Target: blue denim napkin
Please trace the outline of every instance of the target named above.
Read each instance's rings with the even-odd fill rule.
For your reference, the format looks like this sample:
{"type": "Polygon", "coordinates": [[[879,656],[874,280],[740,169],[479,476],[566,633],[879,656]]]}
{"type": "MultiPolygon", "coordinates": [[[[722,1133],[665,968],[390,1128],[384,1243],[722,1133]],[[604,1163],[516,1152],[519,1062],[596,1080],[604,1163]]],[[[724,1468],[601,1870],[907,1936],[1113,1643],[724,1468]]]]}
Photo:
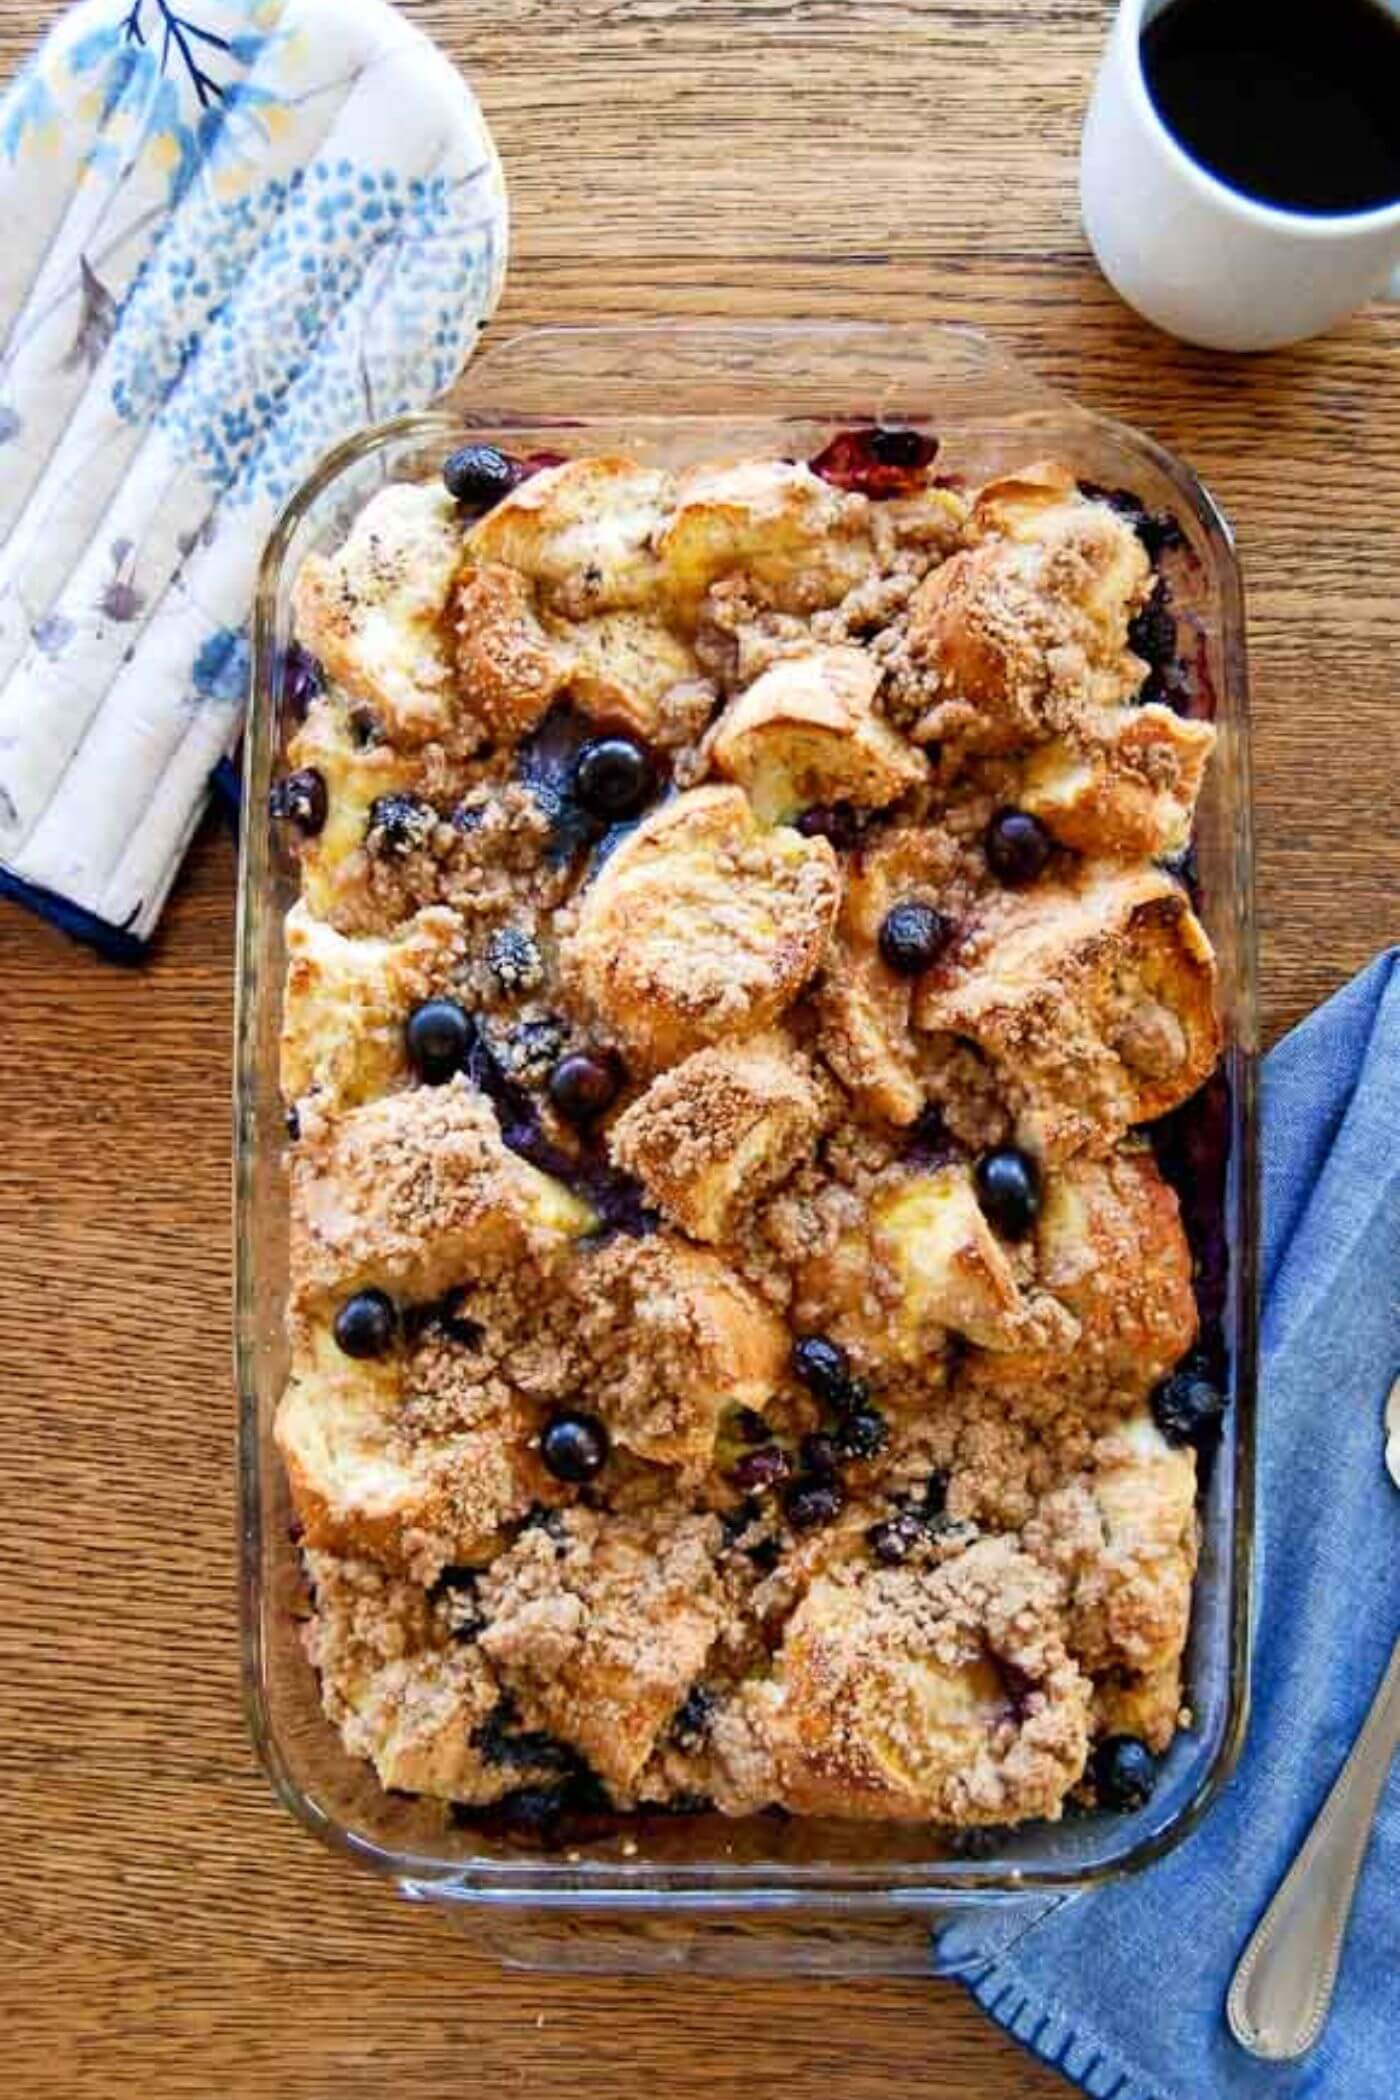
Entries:
{"type": "Polygon", "coordinates": [[[1249,1736],[1239,1769],[1198,1831],[1145,1875],[1086,1897],[1045,1901],[964,1917],[937,1935],[935,1972],[962,1981],[1005,2029],[1099,2100],[1389,2100],[1400,2091],[1400,1774],[1393,1774],[1361,1880],[1329,2026],[1311,2055],[1294,2064],[1262,2064],[1232,2042],[1223,2008],[1230,1977],[1253,1928],[1304,1838],[1361,1723],[1400,1627],[1400,1496],[1382,1471],[1384,1400],[1400,1358],[1400,951],[1384,956],[1278,1045],[1265,1064],[1263,1095],[1264,1236],[1256,1655],[1249,1736]]]}

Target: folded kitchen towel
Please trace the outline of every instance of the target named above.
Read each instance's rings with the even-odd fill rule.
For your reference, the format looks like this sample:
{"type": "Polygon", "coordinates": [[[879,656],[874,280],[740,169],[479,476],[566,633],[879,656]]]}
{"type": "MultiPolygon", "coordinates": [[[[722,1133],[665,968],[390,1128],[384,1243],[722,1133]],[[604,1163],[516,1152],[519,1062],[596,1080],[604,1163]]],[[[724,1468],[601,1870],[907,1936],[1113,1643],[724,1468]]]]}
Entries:
{"type": "Polygon", "coordinates": [[[1143,1875],[1090,1895],[968,1915],[937,1935],[936,1972],[961,1980],[1007,2030],[1099,2100],[1386,2100],[1400,2088],[1395,2055],[1400,2022],[1400,1773],[1393,1773],[1359,1887],[1330,2022],[1312,2053],[1296,2063],[1263,2063],[1242,2052],[1229,2035],[1223,2005],[1236,1962],[1334,1782],[1379,1681],[1400,1625],[1400,1496],[1382,1471],[1384,1404],[1400,1355],[1400,949],[1385,956],[1278,1045],[1264,1065],[1262,1138],[1264,1222],[1256,1643],[1249,1736],[1238,1770],[1197,1832],[1143,1875]]]}
{"type": "Polygon", "coordinates": [[[459,373],[501,288],[508,238],[504,186],[493,144],[467,82],[387,0],[87,0],[64,15],[0,103],[0,887],[119,957],[141,953],[206,799],[210,774],[236,740],[248,676],[246,621],[262,543],[281,506],[323,451],[363,424],[425,405],[459,373]]]}

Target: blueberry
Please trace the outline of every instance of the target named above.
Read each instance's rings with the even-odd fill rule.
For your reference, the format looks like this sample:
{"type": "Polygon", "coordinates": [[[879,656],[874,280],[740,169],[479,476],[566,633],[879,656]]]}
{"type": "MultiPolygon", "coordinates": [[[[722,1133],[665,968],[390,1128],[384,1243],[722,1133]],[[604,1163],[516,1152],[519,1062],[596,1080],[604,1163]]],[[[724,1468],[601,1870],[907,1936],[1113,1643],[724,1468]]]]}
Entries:
{"type": "Polygon", "coordinates": [[[818,1399],[834,1407],[847,1405],[853,1381],[846,1350],[823,1335],[802,1337],[795,1345],[792,1354],[792,1366],[797,1377],[818,1399]]]}
{"type": "Polygon", "coordinates": [[[434,998],[422,1003],[410,1014],[406,1027],[406,1047],[412,1065],[425,1084],[437,1086],[444,1083],[465,1067],[476,1040],[476,1031],[470,1018],[458,1004],[445,998],[434,998]]]}
{"type": "Polygon", "coordinates": [[[1130,620],[1127,631],[1129,648],[1153,670],[1164,671],[1175,662],[1177,655],[1176,623],[1166,601],[1164,586],[1159,582],[1149,600],[1130,620]]]}
{"type": "Polygon", "coordinates": [[[371,1289],[354,1294],[339,1309],[334,1322],[334,1338],[341,1352],[357,1360],[383,1357],[394,1343],[398,1327],[398,1317],[393,1301],[383,1292],[371,1289]]]}
{"type": "Polygon", "coordinates": [[[566,1122],[579,1127],[590,1123],[611,1107],[619,1092],[620,1076],[613,1060],[586,1052],[574,1052],[563,1058],[554,1068],[548,1082],[549,1099],[556,1112],[566,1122]]]}
{"type": "Polygon", "coordinates": [[[947,945],[954,930],[952,921],[926,903],[911,901],[895,905],[882,922],[879,935],[880,954],[888,967],[902,976],[916,976],[930,968],[947,945]]]}
{"type": "Polygon", "coordinates": [[[842,802],[814,805],[801,813],[796,820],[796,828],[803,837],[824,837],[836,851],[848,851],[858,843],[859,827],[856,812],[850,803],[842,802]]]}
{"type": "Polygon", "coordinates": [[[1090,1769],[1100,1805],[1114,1810],[1133,1810],[1144,1806],[1152,1796],[1157,1778],[1157,1763],[1141,1739],[1128,1735],[1113,1735],[1102,1740],[1092,1755],[1090,1769]]]}
{"type": "Polygon", "coordinates": [[[1196,1371],[1182,1366],[1152,1391],[1150,1403],[1154,1419],[1164,1439],[1171,1445],[1196,1444],[1219,1420],[1225,1409],[1225,1399],[1217,1385],[1196,1371]]]}
{"type": "Polygon", "coordinates": [[[328,797],[324,776],[316,768],[303,768],[285,776],[274,784],[269,795],[269,810],[274,819],[291,822],[305,837],[315,837],[323,829],[328,811],[328,797]]]}
{"type": "Polygon", "coordinates": [[[677,1712],[671,1726],[672,1739],[683,1752],[694,1754],[702,1749],[709,1733],[710,1725],[719,1702],[716,1694],[703,1684],[695,1684],[688,1693],[677,1712]]]}
{"type": "Polygon", "coordinates": [[[509,925],[497,929],[491,936],[487,948],[487,964],[502,990],[512,993],[530,990],[539,984],[543,973],[543,961],[537,942],[525,929],[509,925]]]}
{"type": "Polygon", "coordinates": [[[791,1462],[787,1453],[779,1444],[769,1442],[743,1455],[730,1470],[729,1480],[744,1493],[772,1488],[787,1478],[791,1471],[791,1462]]]}
{"type": "Polygon", "coordinates": [[[366,847],[369,852],[379,858],[402,858],[429,845],[438,821],[437,814],[430,804],[411,794],[396,792],[377,797],[371,805],[366,830],[366,847]]]}
{"type": "Polygon", "coordinates": [[[835,1432],[834,1440],[837,1450],[844,1459],[867,1460],[878,1455],[885,1447],[889,1438],[888,1425],[883,1415],[874,1409],[860,1409],[846,1415],[835,1432]]]}
{"type": "Polygon", "coordinates": [[[325,684],[323,669],[318,660],[296,641],[285,650],[283,661],[282,697],[284,706],[296,720],[304,720],[312,702],[323,692],[325,684]]]}
{"type": "Polygon", "coordinates": [[[797,1530],[805,1530],[834,1521],[843,1507],[843,1494],[836,1479],[822,1480],[801,1476],[788,1489],[784,1498],[784,1510],[790,1524],[797,1530]]]}
{"type": "Polygon", "coordinates": [[[630,737],[611,736],[585,743],[577,758],[573,780],[574,793],[579,805],[592,816],[612,821],[636,815],[650,797],[654,786],[651,763],[644,749],[630,737]]]}
{"type": "Polygon", "coordinates": [[[1052,842],[1043,825],[1030,813],[1008,807],[997,811],[990,820],[984,838],[984,849],[989,866],[1001,882],[1010,888],[1032,884],[1043,872],[1050,857],[1052,842]]]}
{"type": "Polygon", "coordinates": [[[823,1432],[814,1432],[804,1436],[801,1442],[800,1455],[803,1467],[808,1474],[823,1478],[836,1474],[839,1460],[838,1440],[823,1432]]]}
{"type": "Polygon", "coordinates": [[[738,1434],[749,1444],[759,1444],[768,1440],[770,1432],[765,1417],[755,1409],[748,1407],[740,1407],[733,1416],[733,1425],[738,1434]]]}
{"type": "Polygon", "coordinates": [[[926,1481],[921,1507],[921,1515],[926,1522],[941,1516],[945,1510],[949,1480],[949,1473],[935,1469],[926,1481]]]}
{"type": "Polygon", "coordinates": [[[938,451],[937,439],[907,427],[887,428],[864,426],[838,432],[809,462],[810,471],[843,490],[861,493],[876,501],[917,492],[938,451]]]}
{"type": "Polygon", "coordinates": [[[470,444],[456,451],[443,464],[442,477],[449,494],[462,506],[475,512],[484,512],[509,495],[523,477],[517,464],[496,447],[484,444],[470,444]]]}
{"type": "Polygon", "coordinates": [[[926,1528],[914,1514],[906,1511],[871,1526],[866,1533],[866,1540],[876,1560],[887,1567],[902,1564],[928,1535],[926,1528]]]}
{"type": "Polygon", "coordinates": [[[540,1449],[544,1464],[555,1477],[570,1484],[583,1484],[596,1476],[607,1461],[610,1445],[607,1429],[597,1417],[582,1412],[562,1411],[554,1414],[542,1433],[540,1449]]]}
{"type": "Polygon", "coordinates": [[[1041,1207],[1041,1181],[1038,1166],[1029,1155],[1015,1147],[1002,1147],[987,1152],[979,1159],[974,1176],[978,1201],[985,1217],[1004,1237],[1014,1240],[1024,1239],[1033,1228],[1041,1207]]]}

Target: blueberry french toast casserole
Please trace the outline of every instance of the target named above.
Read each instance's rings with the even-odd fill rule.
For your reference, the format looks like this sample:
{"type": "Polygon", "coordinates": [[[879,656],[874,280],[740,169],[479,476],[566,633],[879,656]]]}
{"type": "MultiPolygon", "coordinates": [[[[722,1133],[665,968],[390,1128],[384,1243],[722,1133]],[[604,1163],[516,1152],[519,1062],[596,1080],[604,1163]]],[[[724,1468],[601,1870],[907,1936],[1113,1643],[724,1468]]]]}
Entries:
{"type": "Polygon", "coordinates": [[[289,1375],[276,1422],[307,1573],[305,1642],[330,1720],[385,1787],[508,1818],[512,1804],[880,1818],[967,1828],[1142,1803],[1187,1708],[1182,1669],[1197,1551],[1196,1460],[1223,1402],[1200,1343],[1191,1246],[1152,1138],[1218,1065],[1215,963],[1182,870],[1215,730],[1191,707],[1168,585],[1171,525],[1043,460],[974,488],[935,472],[935,441],[910,428],[844,430],[809,462],[740,456],[682,468],[466,446],[433,482],[388,485],[298,578],[283,701],[295,724],[271,805],[296,855],[281,1052],[291,1210],[289,1375]]]}

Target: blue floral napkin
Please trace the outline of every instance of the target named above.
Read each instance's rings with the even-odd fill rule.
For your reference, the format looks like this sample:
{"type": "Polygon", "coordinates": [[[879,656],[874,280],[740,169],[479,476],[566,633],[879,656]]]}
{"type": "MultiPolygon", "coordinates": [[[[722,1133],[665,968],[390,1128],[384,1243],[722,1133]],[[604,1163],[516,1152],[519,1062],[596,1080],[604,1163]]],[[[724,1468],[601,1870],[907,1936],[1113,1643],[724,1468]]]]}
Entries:
{"type": "Polygon", "coordinates": [[[0,753],[0,888],[123,960],[140,957],[205,801],[211,772],[236,741],[248,681],[247,616],[261,548],[279,509],[325,450],[360,426],[424,405],[455,379],[499,293],[506,259],[506,200],[497,154],[467,81],[388,0],[84,0],[66,13],[0,102],[0,753]]]}
{"type": "Polygon", "coordinates": [[[1256,1655],[1250,1733],[1238,1771],[1199,1830],[1143,1876],[1079,1899],[1045,1901],[963,1918],[937,1935],[936,1973],[961,1980],[1004,2028],[1100,2100],[1388,2100],[1400,2090],[1400,1776],[1394,1773],[1362,1876],[1330,2022],[1313,2053],[1293,2065],[1256,2062],[1233,2043],[1223,2013],[1229,1980],[1254,1926],[1306,1835],[1362,1721],[1400,1627],[1400,1496],[1382,1471],[1384,1401],[1400,1358],[1400,949],[1382,958],[1277,1046],[1265,1064],[1263,1099],[1264,1239],[1256,1655]]]}

